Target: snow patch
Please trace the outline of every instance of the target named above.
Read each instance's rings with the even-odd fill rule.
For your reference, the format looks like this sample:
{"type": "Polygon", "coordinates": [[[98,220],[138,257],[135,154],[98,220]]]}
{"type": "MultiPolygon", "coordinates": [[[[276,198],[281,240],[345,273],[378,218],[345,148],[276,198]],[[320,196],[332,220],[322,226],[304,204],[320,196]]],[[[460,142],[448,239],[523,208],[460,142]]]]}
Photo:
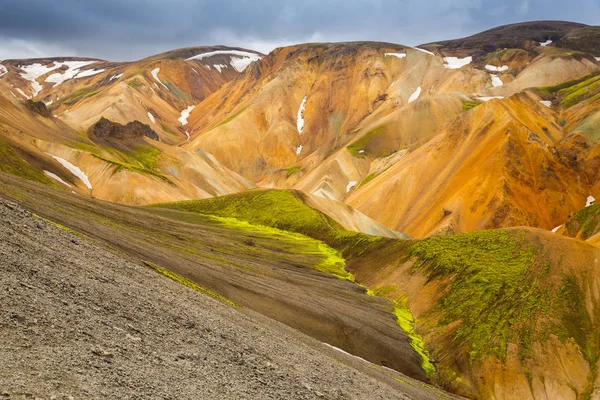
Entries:
{"type": "Polygon", "coordinates": [[[120,74],[114,75],[110,78],[109,82],[111,81],[120,79],[124,74],[122,73],[120,74]]]}
{"type": "Polygon", "coordinates": [[[301,151],[302,153],[303,147],[301,144],[296,150],[296,154],[299,155],[300,155],[301,151]]]}
{"type": "Polygon", "coordinates": [[[501,96],[484,96],[482,97],[475,97],[479,100],[481,100],[485,102],[495,99],[502,99],[505,97],[501,96]]]}
{"type": "Polygon", "coordinates": [[[13,94],[13,97],[17,98],[17,97],[11,90],[10,92],[12,96],[13,94]]]}
{"type": "Polygon", "coordinates": [[[187,138],[188,143],[190,139],[190,135],[188,131],[186,131],[184,132],[187,138]]]}
{"type": "Polygon", "coordinates": [[[154,125],[155,123],[156,125],[156,121],[154,115],[149,112],[147,112],[148,117],[154,125]]]}
{"type": "Polygon", "coordinates": [[[8,70],[4,65],[0,64],[0,77],[1,77],[7,73],[8,71],[8,70]]]}
{"type": "Polygon", "coordinates": [[[16,91],[19,93],[27,99],[31,99],[31,97],[25,94],[21,89],[17,88],[16,87],[16,91]]]}
{"type": "Polygon", "coordinates": [[[461,58],[455,57],[444,57],[443,59],[445,62],[444,67],[448,69],[459,69],[466,65],[470,64],[473,60],[472,56],[468,56],[468,57],[461,58]]]}
{"type": "Polygon", "coordinates": [[[82,181],[89,190],[92,190],[92,186],[87,176],[81,169],[62,158],[49,153],[45,153],[53,158],[74,175],[82,181]]]}
{"type": "Polygon", "coordinates": [[[350,181],[346,187],[346,193],[347,193],[359,183],[356,181],[350,181]]]}
{"type": "Polygon", "coordinates": [[[55,174],[46,170],[44,170],[43,173],[47,176],[67,186],[68,187],[72,187],[72,185],[65,181],[61,178],[55,174]]]}
{"type": "Polygon", "coordinates": [[[596,199],[592,196],[590,196],[592,195],[588,196],[586,203],[586,207],[588,207],[594,204],[596,199]]]}
{"type": "MultiPolygon", "coordinates": [[[[158,82],[168,90],[168,87],[162,83],[162,82],[158,76],[159,71],[160,73],[160,68],[156,68],[152,70],[151,73],[155,80],[158,82]]],[[[158,84],[157,86],[155,82],[155,84],[157,87],[158,89],[158,84]]]]}
{"type": "Polygon", "coordinates": [[[540,103],[545,106],[549,108],[553,107],[552,106],[552,102],[550,101],[544,100],[540,100],[540,103]]]}
{"type": "Polygon", "coordinates": [[[364,154],[365,152],[365,150],[361,150],[357,152],[360,154],[364,154]]]}
{"type": "Polygon", "coordinates": [[[227,65],[221,64],[213,64],[215,65],[211,65],[220,73],[221,73],[223,68],[227,68],[227,65]]]}
{"type": "Polygon", "coordinates": [[[53,66],[47,66],[39,63],[35,63],[30,65],[19,65],[18,68],[24,72],[20,74],[22,78],[31,82],[31,86],[32,96],[27,98],[32,98],[37,96],[41,92],[43,88],[41,84],[37,82],[37,78],[48,73],[49,72],[58,68],[62,66],[60,65],[62,64],[54,62],[53,66]]]}
{"type": "Polygon", "coordinates": [[[594,57],[596,61],[599,61],[600,63],[600,57],[594,57]]]}
{"type": "Polygon", "coordinates": [[[182,110],[180,118],[177,120],[183,125],[181,126],[187,125],[188,122],[187,119],[192,111],[195,107],[196,106],[189,106],[189,107],[183,110],[182,110]]]}
{"type": "Polygon", "coordinates": [[[95,63],[95,61],[70,61],[62,63],[55,63],[62,67],[67,65],[68,69],[62,73],[55,73],[47,77],[45,81],[46,82],[55,84],[54,87],[58,86],[68,80],[75,78],[81,72],[80,69],[88,65],[95,63]]]}
{"type": "Polygon", "coordinates": [[[230,55],[230,65],[239,72],[243,72],[251,63],[259,60],[262,58],[260,55],[253,53],[243,51],[235,50],[221,50],[217,51],[203,53],[189,58],[186,60],[200,60],[214,56],[219,55],[230,55]]]}
{"type": "Polygon", "coordinates": [[[96,69],[92,69],[90,70],[86,70],[81,72],[75,76],[75,79],[92,76],[103,72],[105,71],[105,69],[95,70],[96,69]]]}
{"type": "Polygon", "coordinates": [[[297,115],[297,130],[299,134],[302,134],[305,125],[304,116],[305,106],[307,99],[307,97],[305,96],[298,110],[297,115]]]}
{"type": "Polygon", "coordinates": [[[560,225],[558,226],[553,229],[552,230],[553,233],[555,233],[564,225],[560,225]]]}
{"type": "Polygon", "coordinates": [[[421,87],[419,86],[413,94],[409,97],[408,102],[409,103],[410,103],[418,99],[422,91],[421,87]]]}
{"type": "Polygon", "coordinates": [[[553,41],[549,39],[544,42],[539,42],[540,46],[545,47],[552,43],[553,41]]]}
{"type": "Polygon", "coordinates": [[[494,87],[498,87],[503,85],[503,84],[502,80],[497,76],[499,75],[493,74],[489,74],[491,78],[492,84],[494,87]]]}
{"type": "Polygon", "coordinates": [[[385,57],[397,57],[399,59],[405,58],[406,57],[406,53],[385,53],[385,57]]]}
{"type": "Polygon", "coordinates": [[[485,69],[495,72],[501,72],[505,71],[509,69],[509,67],[505,65],[500,67],[496,66],[489,65],[485,65],[485,69]]]}
{"type": "Polygon", "coordinates": [[[424,53],[434,56],[436,55],[434,53],[427,50],[415,47],[411,47],[412,49],[417,50],[424,53]]]}

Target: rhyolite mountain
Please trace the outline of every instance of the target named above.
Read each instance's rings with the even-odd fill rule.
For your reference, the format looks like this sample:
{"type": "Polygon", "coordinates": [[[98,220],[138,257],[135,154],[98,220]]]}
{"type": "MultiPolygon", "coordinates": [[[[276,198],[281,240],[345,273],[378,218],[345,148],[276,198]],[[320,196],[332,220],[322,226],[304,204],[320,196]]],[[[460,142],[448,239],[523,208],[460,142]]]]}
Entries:
{"type": "Polygon", "coordinates": [[[469,37],[413,46],[379,42],[313,43],[277,48],[267,55],[247,49],[218,46],[179,49],[134,62],[117,63],[89,58],[62,58],[0,61],[0,170],[81,196],[133,206],[170,210],[166,218],[213,215],[317,239],[342,256],[346,270],[372,294],[389,300],[411,317],[402,325],[422,362],[425,379],[450,392],[472,398],[495,399],[597,398],[600,394],[598,368],[600,301],[598,296],[599,222],[595,198],[600,198],[600,27],[560,21],[538,21],[501,26],[469,37]]]}

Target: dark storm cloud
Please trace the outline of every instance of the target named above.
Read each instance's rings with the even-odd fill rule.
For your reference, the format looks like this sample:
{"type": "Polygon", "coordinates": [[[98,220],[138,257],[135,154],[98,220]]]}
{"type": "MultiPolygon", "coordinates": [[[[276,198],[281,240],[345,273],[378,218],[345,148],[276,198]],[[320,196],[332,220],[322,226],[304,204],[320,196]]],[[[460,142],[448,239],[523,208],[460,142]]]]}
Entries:
{"type": "Polygon", "coordinates": [[[203,0],[0,0],[0,59],[54,55],[61,54],[99,57],[114,60],[134,59],[175,48],[194,45],[227,44],[267,51],[276,46],[308,41],[376,40],[412,44],[467,35],[498,25],[526,20],[557,19],[597,24],[600,19],[600,6],[598,0],[509,0],[504,2],[487,0],[365,0],[361,1],[323,0],[210,1],[203,0]]]}

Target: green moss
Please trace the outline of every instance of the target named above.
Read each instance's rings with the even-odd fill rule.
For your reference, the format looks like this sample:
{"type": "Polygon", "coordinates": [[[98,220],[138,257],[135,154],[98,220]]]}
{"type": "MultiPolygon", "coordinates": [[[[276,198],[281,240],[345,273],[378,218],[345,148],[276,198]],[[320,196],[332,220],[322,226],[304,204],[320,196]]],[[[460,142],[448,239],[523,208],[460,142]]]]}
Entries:
{"type": "Polygon", "coordinates": [[[468,111],[477,106],[481,104],[481,102],[477,102],[463,101],[463,112],[464,112],[468,111]]]}
{"type": "Polygon", "coordinates": [[[144,85],[142,83],[138,78],[134,78],[134,79],[128,81],[127,84],[134,89],[138,90],[140,88],[144,85]]]}
{"type": "Polygon", "coordinates": [[[548,312],[550,305],[550,292],[539,283],[545,273],[538,268],[533,249],[523,247],[514,237],[504,230],[494,230],[431,238],[414,243],[411,247],[410,254],[418,259],[413,268],[425,272],[429,280],[451,280],[448,290],[440,300],[434,312],[439,314],[442,327],[461,320],[460,326],[454,331],[454,340],[467,346],[471,362],[480,361],[484,355],[494,355],[501,360],[505,360],[508,343],[520,343],[524,358],[528,355],[534,341],[538,339],[538,324],[548,312]]]}
{"type": "Polygon", "coordinates": [[[183,285],[193,290],[198,292],[212,297],[224,303],[236,308],[239,308],[240,306],[232,301],[221,295],[208,289],[203,287],[192,281],[180,275],[174,273],[168,270],[155,265],[145,261],[144,262],[145,265],[158,273],[183,285]]]}
{"type": "Polygon", "coordinates": [[[585,240],[597,233],[600,229],[600,204],[596,204],[584,208],[575,213],[571,219],[566,224],[567,236],[576,237],[580,232],[582,240],[585,240]]]}
{"type": "Polygon", "coordinates": [[[563,108],[568,108],[580,102],[596,95],[600,94],[600,76],[597,76],[558,91],[558,95],[561,99],[560,104],[563,108]]]}
{"type": "Polygon", "coordinates": [[[594,324],[586,306],[586,296],[576,277],[572,274],[563,274],[561,285],[558,295],[561,307],[559,315],[562,321],[560,328],[552,331],[562,339],[573,338],[581,350],[584,358],[590,366],[590,372],[588,378],[588,384],[584,391],[582,398],[590,398],[598,372],[597,367],[599,353],[600,337],[600,333],[594,324]]]}
{"type": "Polygon", "coordinates": [[[411,341],[411,347],[418,353],[422,360],[421,365],[424,371],[431,381],[435,375],[435,367],[431,362],[429,352],[428,352],[424,341],[421,335],[418,334],[416,330],[416,322],[410,310],[406,307],[396,304],[393,313],[397,319],[397,323],[409,337],[411,341]]]}
{"type": "Polygon", "coordinates": [[[598,75],[600,73],[593,73],[577,79],[566,81],[556,85],[539,87],[539,89],[544,95],[549,96],[556,94],[560,90],[571,87],[578,84],[586,81],[598,75]]]}
{"type": "Polygon", "coordinates": [[[232,115],[217,125],[215,128],[218,127],[222,126],[230,122],[242,113],[248,108],[246,107],[244,107],[244,108],[237,112],[232,115]]]}
{"type": "Polygon", "coordinates": [[[293,166],[286,169],[287,172],[286,177],[288,178],[295,174],[296,173],[301,171],[303,169],[299,166],[293,166]]]}
{"type": "Polygon", "coordinates": [[[358,187],[360,188],[361,187],[367,184],[371,181],[377,177],[377,174],[375,173],[371,173],[373,174],[369,174],[366,178],[362,180],[358,187]]]}
{"type": "Polygon", "coordinates": [[[0,139],[0,171],[14,175],[26,179],[50,185],[54,185],[54,183],[40,171],[32,167],[17,151],[1,138],[0,139]]]}
{"type": "Polygon", "coordinates": [[[74,104],[86,98],[92,97],[98,94],[99,92],[98,90],[94,91],[92,89],[88,88],[84,88],[76,91],[66,100],[64,102],[65,105],[69,106],[74,104]]]}
{"type": "Polygon", "coordinates": [[[359,153],[359,151],[364,150],[368,147],[369,143],[376,138],[381,136],[386,133],[386,129],[383,125],[370,131],[354,142],[347,147],[348,150],[353,156],[361,158],[367,157],[363,154],[359,153]]]}

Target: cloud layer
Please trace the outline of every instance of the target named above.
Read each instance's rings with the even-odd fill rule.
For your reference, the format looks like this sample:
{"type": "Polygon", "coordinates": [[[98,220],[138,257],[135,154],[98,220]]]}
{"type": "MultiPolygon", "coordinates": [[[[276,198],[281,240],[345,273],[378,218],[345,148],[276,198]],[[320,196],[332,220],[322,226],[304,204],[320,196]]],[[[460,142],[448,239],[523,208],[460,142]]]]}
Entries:
{"type": "Polygon", "coordinates": [[[502,2],[487,0],[287,0],[169,0],[112,0],[92,1],[70,0],[3,0],[0,4],[0,59],[68,55],[97,57],[116,61],[137,59],[171,49],[188,46],[221,44],[241,46],[267,52],[277,46],[312,41],[374,40],[415,45],[425,42],[464,36],[499,25],[528,20],[557,19],[596,24],[600,21],[600,3],[596,0],[509,0],[502,2]]]}

